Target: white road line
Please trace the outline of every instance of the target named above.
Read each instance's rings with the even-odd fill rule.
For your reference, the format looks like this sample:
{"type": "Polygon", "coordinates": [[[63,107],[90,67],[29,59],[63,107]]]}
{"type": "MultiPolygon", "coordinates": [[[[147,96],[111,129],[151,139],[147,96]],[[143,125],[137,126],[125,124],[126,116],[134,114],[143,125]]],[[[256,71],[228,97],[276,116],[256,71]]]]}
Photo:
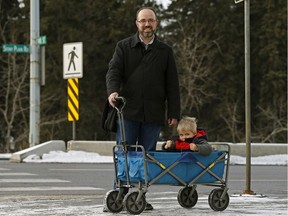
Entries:
{"type": "Polygon", "coordinates": [[[71,182],[69,181],[57,179],[0,179],[0,183],[62,183],[71,182]]]}
{"type": "Polygon", "coordinates": [[[103,188],[85,187],[7,187],[5,188],[1,188],[0,191],[3,192],[27,191],[73,191],[83,191],[83,190],[87,191],[87,190],[89,191],[94,190],[92,191],[101,190],[106,190],[103,188]]]}
{"type": "Polygon", "coordinates": [[[28,173],[24,173],[18,172],[20,173],[0,173],[0,176],[27,176],[36,175],[38,174],[28,173]]]}
{"type": "MultiPolygon", "coordinates": [[[[282,179],[283,180],[280,179],[251,179],[252,182],[285,182],[288,180],[282,179]]],[[[247,180],[244,179],[239,179],[241,180],[233,179],[228,179],[228,183],[232,181],[233,182],[243,182],[247,180]]]]}
{"type": "Polygon", "coordinates": [[[114,171],[114,169],[48,169],[51,171],[114,171]]]}
{"type": "Polygon", "coordinates": [[[0,168],[0,171],[6,171],[11,169],[4,168],[0,168]]]}

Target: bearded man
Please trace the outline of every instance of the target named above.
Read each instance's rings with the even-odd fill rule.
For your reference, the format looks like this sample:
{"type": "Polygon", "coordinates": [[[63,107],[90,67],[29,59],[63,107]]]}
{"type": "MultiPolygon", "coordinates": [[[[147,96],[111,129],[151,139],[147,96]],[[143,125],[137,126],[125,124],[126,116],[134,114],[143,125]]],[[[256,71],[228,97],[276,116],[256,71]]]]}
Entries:
{"type": "MultiPolygon", "coordinates": [[[[106,84],[109,103],[114,107],[116,102],[115,98],[119,96],[124,97],[127,102],[123,110],[125,133],[126,140],[129,145],[142,145],[146,151],[151,151],[155,150],[161,128],[166,124],[170,126],[176,125],[180,116],[180,98],[178,76],[175,60],[172,48],[163,42],[159,40],[155,33],[159,22],[154,8],[148,7],[144,7],[137,10],[135,23],[138,30],[136,34],[122,40],[117,43],[114,54],[109,64],[109,68],[106,75],[106,84]]],[[[117,144],[121,144],[122,140],[119,122],[118,120],[117,125],[116,140],[117,144]]],[[[146,209],[153,209],[153,207],[148,203],[146,209]]]]}

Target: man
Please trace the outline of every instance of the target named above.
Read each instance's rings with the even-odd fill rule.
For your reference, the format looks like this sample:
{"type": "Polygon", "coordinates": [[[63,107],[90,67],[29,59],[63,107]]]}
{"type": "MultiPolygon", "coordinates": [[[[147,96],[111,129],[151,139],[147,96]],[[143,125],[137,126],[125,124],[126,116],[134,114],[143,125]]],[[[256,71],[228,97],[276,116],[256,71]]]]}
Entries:
{"type": "MultiPolygon", "coordinates": [[[[114,106],[116,97],[120,95],[127,99],[127,103],[124,109],[124,114],[126,133],[126,137],[128,144],[133,145],[137,143],[143,146],[147,151],[155,149],[160,130],[164,123],[167,114],[167,122],[169,126],[176,125],[177,121],[180,117],[180,102],[178,76],[172,49],[167,45],[160,41],[155,34],[158,23],[157,17],[153,8],[145,7],[138,10],[136,16],[136,25],[139,31],[135,35],[118,42],[112,59],[109,64],[109,69],[106,76],[106,83],[109,103],[114,106]]],[[[118,130],[116,135],[117,143],[122,141],[118,130]]]]}
{"type": "MultiPolygon", "coordinates": [[[[166,117],[169,126],[176,125],[180,115],[180,101],[178,75],[175,61],[172,49],[166,44],[160,41],[155,34],[157,28],[158,22],[155,10],[149,7],[143,7],[137,11],[135,23],[139,31],[134,35],[118,42],[116,46],[114,54],[109,64],[109,68],[106,77],[107,90],[109,103],[114,106],[116,102],[115,97],[120,96],[124,97],[127,102],[123,111],[126,140],[129,145],[142,145],[146,151],[150,151],[155,150],[160,131],[165,122],[166,117]]],[[[122,141],[118,121],[116,136],[116,140],[119,145],[122,141]]]]}

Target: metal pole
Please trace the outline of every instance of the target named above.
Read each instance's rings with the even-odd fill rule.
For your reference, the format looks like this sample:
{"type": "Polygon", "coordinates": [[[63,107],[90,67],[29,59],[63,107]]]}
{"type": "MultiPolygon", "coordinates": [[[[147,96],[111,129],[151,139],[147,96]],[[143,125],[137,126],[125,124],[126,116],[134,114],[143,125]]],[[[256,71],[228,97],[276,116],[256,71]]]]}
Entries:
{"type": "Polygon", "coordinates": [[[39,60],[40,62],[39,53],[39,47],[38,42],[40,25],[39,22],[39,0],[30,0],[30,126],[29,139],[30,147],[35,146],[33,145],[39,144],[40,110],[40,96],[39,65],[39,60]]]}
{"type": "Polygon", "coordinates": [[[243,193],[246,194],[254,194],[254,192],[250,190],[251,184],[251,131],[251,114],[250,87],[250,4],[249,0],[245,0],[244,3],[244,18],[245,22],[244,26],[245,30],[245,112],[246,134],[246,187],[243,193]]]}
{"type": "Polygon", "coordinates": [[[40,72],[41,76],[40,75],[41,79],[40,78],[41,82],[41,86],[45,86],[45,46],[40,46],[40,54],[41,52],[40,59],[41,65],[40,69],[41,68],[40,72]]]}
{"type": "Polygon", "coordinates": [[[72,131],[72,140],[76,140],[76,122],[74,119],[73,123],[72,128],[73,126],[72,131]]]}

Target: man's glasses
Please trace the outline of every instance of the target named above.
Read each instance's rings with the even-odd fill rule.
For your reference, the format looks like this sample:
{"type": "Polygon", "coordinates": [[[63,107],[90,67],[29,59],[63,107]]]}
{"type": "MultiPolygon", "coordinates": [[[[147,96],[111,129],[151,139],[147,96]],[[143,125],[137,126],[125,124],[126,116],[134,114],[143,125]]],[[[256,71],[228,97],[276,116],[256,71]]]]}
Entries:
{"type": "Polygon", "coordinates": [[[153,19],[147,19],[149,20],[143,19],[139,20],[136,21],[142,24],[146,24],[148,22],[150,24],[152,24],[157,21],[153,19]]]}

